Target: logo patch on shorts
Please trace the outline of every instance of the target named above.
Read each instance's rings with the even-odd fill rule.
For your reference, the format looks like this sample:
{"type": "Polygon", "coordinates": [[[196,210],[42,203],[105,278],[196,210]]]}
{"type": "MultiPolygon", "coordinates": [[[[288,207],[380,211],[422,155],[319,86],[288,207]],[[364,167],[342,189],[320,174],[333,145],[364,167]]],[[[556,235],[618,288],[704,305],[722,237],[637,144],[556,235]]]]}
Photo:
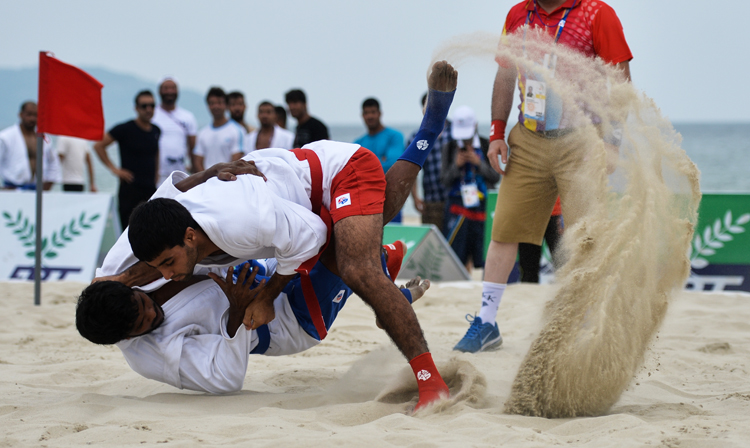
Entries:
{"type": "Polygon", "coordinates": [[[345,294],[345,290],[340,290],[333,300],[333,303],[340,303],[343,298],[345,294]]]}
{"type": "Polygon", "coordinates": [[[351,202],[350,193],[346,193],[346,194],[340,196],[336,198],[336,207],[337,209],[345,206],[351,205],[351,202]]]}
{"type": "Polygon", "coordinates": [[[425,150],[428,148],[429,144],[427,140],[421,140],[417,141],[416,145],[419,150],[425,150]]]}

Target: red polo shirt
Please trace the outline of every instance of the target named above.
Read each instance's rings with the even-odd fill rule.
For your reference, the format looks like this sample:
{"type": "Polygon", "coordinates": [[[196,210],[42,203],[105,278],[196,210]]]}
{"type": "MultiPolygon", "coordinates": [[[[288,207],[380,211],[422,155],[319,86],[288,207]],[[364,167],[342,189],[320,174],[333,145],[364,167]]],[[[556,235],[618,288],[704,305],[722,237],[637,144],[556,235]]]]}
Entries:
{"type": "Polygon", "coordinates": [[[567,9],[572,7],[560,37],[558,43],[572,48],[589,57],[601,57],[606,63],[615,64],[631,60],[633,56],[625,39],[622,26],[614,10],[607,4],[599,0],[569,0],[549,14],[533,0],[524,0],[513,7],[508,13],[502,34],[512,33],[525,24],[528,18],[530,26],[545,28],[550,35],[554,36],[557,31],[559,22],[567,9]]]}

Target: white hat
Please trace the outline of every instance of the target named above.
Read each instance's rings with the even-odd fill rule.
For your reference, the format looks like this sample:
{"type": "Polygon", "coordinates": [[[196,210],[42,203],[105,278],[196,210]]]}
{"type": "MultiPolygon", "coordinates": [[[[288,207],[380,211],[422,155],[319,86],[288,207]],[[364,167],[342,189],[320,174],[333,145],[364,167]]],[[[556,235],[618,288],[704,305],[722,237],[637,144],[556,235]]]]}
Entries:
{"type": "Polygon", "coordinates": [[[179,82],[178,82],[177,78],[171,75],[167,75],[163,77],[162,77],[158,83],[157,85],[160,87],[161,87],[161,85],[167,81],[171,81],[175,83],[175,84],[179,86],[179,82]]]}
{"type": "Polygon", "coordinates": [[[455,140],[466,140],[472,138],[476,132],[477,121],[473,109],[468,106],[460,106],[454,111],[451,127],[451,137],[455,140]]]}

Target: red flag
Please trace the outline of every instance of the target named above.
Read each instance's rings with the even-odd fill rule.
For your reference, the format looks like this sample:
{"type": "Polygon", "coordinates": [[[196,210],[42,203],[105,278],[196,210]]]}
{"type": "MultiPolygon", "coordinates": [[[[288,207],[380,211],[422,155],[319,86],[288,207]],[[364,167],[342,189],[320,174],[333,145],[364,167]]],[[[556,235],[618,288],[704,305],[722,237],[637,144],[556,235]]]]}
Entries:
{"type": "Polygon", "coordinates": [[[85,72],[73,66],[64,63],[50,56],[45,52],[39,52],[38,121],[37,126],[38,132],[77,137],[89,140],[102,140],[104,133],[104,120],[101,96],[101,90],[103,86],[100,82],[85,72]]]}

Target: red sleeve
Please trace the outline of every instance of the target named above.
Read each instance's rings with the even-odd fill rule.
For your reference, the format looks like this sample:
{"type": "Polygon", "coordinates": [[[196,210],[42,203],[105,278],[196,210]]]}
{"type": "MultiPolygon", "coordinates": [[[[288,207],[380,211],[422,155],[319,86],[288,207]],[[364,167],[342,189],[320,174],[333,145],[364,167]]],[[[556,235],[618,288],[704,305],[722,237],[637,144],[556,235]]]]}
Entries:
{"type": "MultiPolygon", "coordinates": [[[[503,37],[513,33],[521,26],[525,23],[525,13],[526,9],[525,6],[526,2],[524,1],[511,8],[506,17],[502,32],[503,37]],[[519,17],[522,18],[519,23],[519,17]]],[[[496,60],[499,65],[504,68],[508,68],[512,66],[511,62],[504,58],[497,58],[496,60]]]]}
{"type": "Polygon", "coordinates": [[[606,62],[614,65],[626,61],[630,61],[633,57],[625,38],[622,25],[614,10],[608,5],[602,4],[601,8],[597,13],[593,22],[593,40],[595,53],[606,62]]]}

